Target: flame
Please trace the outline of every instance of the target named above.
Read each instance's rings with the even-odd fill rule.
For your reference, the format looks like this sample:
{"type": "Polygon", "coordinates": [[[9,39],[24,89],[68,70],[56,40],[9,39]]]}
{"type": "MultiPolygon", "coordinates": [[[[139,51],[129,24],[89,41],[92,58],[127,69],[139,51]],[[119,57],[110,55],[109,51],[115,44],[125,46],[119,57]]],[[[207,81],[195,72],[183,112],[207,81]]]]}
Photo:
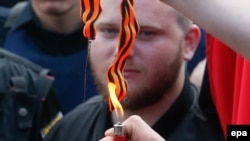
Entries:
{"type": "Polygon", "coordinates": [[[125,98],[127,91],[127,83],[122,73],[123,73],[127,58],[132,48],[135,41],[136,37],[139,33],[139,26],[135,18],[135,16],[133,6],[133,0],[122,0],[120,6],[121,4],[121,8],[120,10],[122,17],[122,22],[120,28],[119,38],[118,45],[118,52],[114,61],[110,68],[108,69],[106,73],[106,77],[108,82],[109,98],[109,105],[110,111],[114,110],[116,114],[116,117],[119,119],[123,118],[124,114],[124,110],[120,102],[125,98]]]}
{"type": "Polygon", "coordinates": [[[116,112],[116,117],[123,117],[124,115],[124,111],[122,106],[117,97],[115,92],[116,88],[116,85],[113,83],[109,82],[108,84],[108,88],[110,96],[110,100],[114,108],[115,114],[116,112]]]}
{"type": "MultiPolygon", "coordinates": [[[[111,67],[107,70],[106,75],[107,80],[108,84],[109,96],[109,107],[110,111],[115,110],[116,116],[118,118],[122,118],[124,115],[124,111],[122,106],[120,102],[125,98],[127,90],[127,84],[125,79],[122,74],[127,58],[129,53],[132,48],[136,38],[139,32],[139,26],[135,18],[135,15],[133,7],[133,0],[121,0],[121,6],[120,10],[122,18],[120,33],[119,37],[120,35],[118,46],[118,54],[115,59],[111,67]]],[[[99,16],[102,10],[100,4],[100,0],[81,0],[81,13],[80,11],[82,21],[85,25],[83,29],[83,35],[89,40],[94,40],[96,35],[95,26],[94,28],[94,23],[99,16]]]]}

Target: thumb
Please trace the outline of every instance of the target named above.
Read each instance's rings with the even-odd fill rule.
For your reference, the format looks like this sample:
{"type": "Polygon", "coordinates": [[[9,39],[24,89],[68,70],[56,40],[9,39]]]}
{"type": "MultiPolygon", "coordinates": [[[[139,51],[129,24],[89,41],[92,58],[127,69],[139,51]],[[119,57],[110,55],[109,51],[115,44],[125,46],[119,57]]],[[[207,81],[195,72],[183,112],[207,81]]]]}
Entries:
{"type": "Polygon", "coordinates": [[[142,118],[136,115],[134,115],[128,118],[128,119],[124,121],[124,123],[126,127],[126,131],[131,141],[164,141],[164,139],[156,132],[144,121],[143,122],[142,118]]]}

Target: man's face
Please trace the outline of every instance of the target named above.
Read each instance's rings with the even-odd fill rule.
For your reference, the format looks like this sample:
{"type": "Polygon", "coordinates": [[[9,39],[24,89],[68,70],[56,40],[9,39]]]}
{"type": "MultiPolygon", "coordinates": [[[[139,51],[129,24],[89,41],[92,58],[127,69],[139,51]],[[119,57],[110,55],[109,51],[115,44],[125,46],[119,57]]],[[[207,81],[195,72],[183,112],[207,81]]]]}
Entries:
{"type": "Polygon", "coordinates": [[[33,4],[38,9],[44,13],[52,15],[61,15],[75,7],[77,7],[79,12],[80,8],[79,10],[80,1],[78,0],[31,0],[33,4]]]}
{"type": "MultiPolygon", "coordinates": [[[[184,34],[180,27],[177,24],[175,11],[171,8],[159,1],[152,4],[152,0],[135,0],[134,6],[136,18],[140,26],[140,33],[129,56],[128,57],[124,72],[124,75],[128,83],[128,88],[126,100],[123,103],[123,107],[131,109],[137,109],[151,104],[158,101],[160,99],[172,89],[179,74],[183,59],[184,34]]],[[[119,9],[120,0],[102,0],[101,6],[103,11],[102,12],[95,24],[96,30],[96,38],[92,43],[90,53],[90,60],[94,75],[101,92],[104,96],[108,96],[107,83],[104,75],[117,55],[117,48],[119,36],[119,30],[121,21],[121,17],[119,9]]]]}

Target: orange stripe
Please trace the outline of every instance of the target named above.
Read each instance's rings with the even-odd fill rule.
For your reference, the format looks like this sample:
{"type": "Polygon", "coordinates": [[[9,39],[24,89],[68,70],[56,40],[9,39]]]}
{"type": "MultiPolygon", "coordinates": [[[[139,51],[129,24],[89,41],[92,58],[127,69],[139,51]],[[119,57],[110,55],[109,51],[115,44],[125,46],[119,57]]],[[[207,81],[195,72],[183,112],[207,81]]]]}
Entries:
{"type": "MultiPolygon", "coordinates": [[[[133,7],[133,0],[129,1],[127,0],[123,0],[120,6],[121,10],[122,20],[119,38],[118,48],[118,52],[116,57],[113,63],[109,69],[107,70],[106,77],[108,82],[113,82],[116,86],[116,94],[119,100],[120,101],[121,101],[125,98],[127,90],[127,83],[123,75],[123,70],[125,66],[126,60],[132,48],[135,41],[136,35],[138,34],[139,30],[139,26],[136,21],[135,19],[133,7]]],[[[109,104],[110,108],[111,111],[113,108],[110,98],[109,100],[109,104]]]]}
{"type": "MultiPolygon", "coordinates": [[[[135,19],[133,8],[133,0],[124,0],[121,2],[122,24],[121,22],[120,36],[117,56],[114,61],[114,62],[108,70],[106,74],[107,81],[110,82],[114,83],[116,86],[116,96],[118,97],[119,101],[122,101],[126,95],[127,87],[127,83],[123,76],[123,70],[125,66],[126,60],[132,48],[135,41],[136,35],[137,35],[139,31],[139,27],[135,19]],[[123,38],[124,40],[121,39],[123,38]]],[[[82,8],[81,15],[82,19],[85,24],[83,31],[84,36],[88,38],[89,39],[93,39],[95,38],[95,34],[94,23],[98,17],[101,11],[100,4],[100,0],[82,0],[81,2],[82,8]]],[[[110,100],[109,104],[111,110],[113,106],[112,107],[110,100]]]]}
{"type": "Polygon", "coordinates": [[[85,25],[84,24],[83,32],[84,36],[90,40],[93,39],[95,39],[96,33],[94,26],[94,23],[100,14],[101,10],[100,4],[100,0],[85,0],[81,3],[83,3],[82,8],[82,13],[81,18],[82,16],[82,21],[83,21],[85,25]]]}
{"type": "Polygon", "coordinates": [[[89,15],[90,11],[92,8],[90,6],[89,0],[81,0],[82,10],[81,8],[82,13],[81,14],[82,20],[85,24],[87,21],[87,16],[89,15]]]}

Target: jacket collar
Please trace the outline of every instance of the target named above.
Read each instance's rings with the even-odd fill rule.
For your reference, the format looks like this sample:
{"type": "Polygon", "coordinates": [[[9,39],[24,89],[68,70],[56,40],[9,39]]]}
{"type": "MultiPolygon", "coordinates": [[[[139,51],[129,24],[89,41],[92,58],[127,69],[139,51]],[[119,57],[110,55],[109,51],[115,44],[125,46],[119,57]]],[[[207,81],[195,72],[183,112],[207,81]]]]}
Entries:
{"type": "Polygon", "coordinates": [[[191,83],[188,78],[189,78],[188,74],[186,74],[185,79],[184,86],[182,90],[180,95],[175,102],[171,107],[157,122],[152,128],[161,135],[165,137],[163,138],[168,138],[174,131],[174,130],[185,116],[197,103],[196,104],[198,97],[198,91],[196,87],[192,84],[191,83]]]}
{"type": "Polygon", "coordinates": [[[23,26],[26,25],[26,24],[31,22],[35,20],[33,19],[36,19],[36,17],[32,8],[31,3],[32,2],[28,2],[28,3],[24,8],[22,12],[19,17],[18,17],[13,25],[13,26],[10,31],[11,32],[18,29],[23,26]]]}

